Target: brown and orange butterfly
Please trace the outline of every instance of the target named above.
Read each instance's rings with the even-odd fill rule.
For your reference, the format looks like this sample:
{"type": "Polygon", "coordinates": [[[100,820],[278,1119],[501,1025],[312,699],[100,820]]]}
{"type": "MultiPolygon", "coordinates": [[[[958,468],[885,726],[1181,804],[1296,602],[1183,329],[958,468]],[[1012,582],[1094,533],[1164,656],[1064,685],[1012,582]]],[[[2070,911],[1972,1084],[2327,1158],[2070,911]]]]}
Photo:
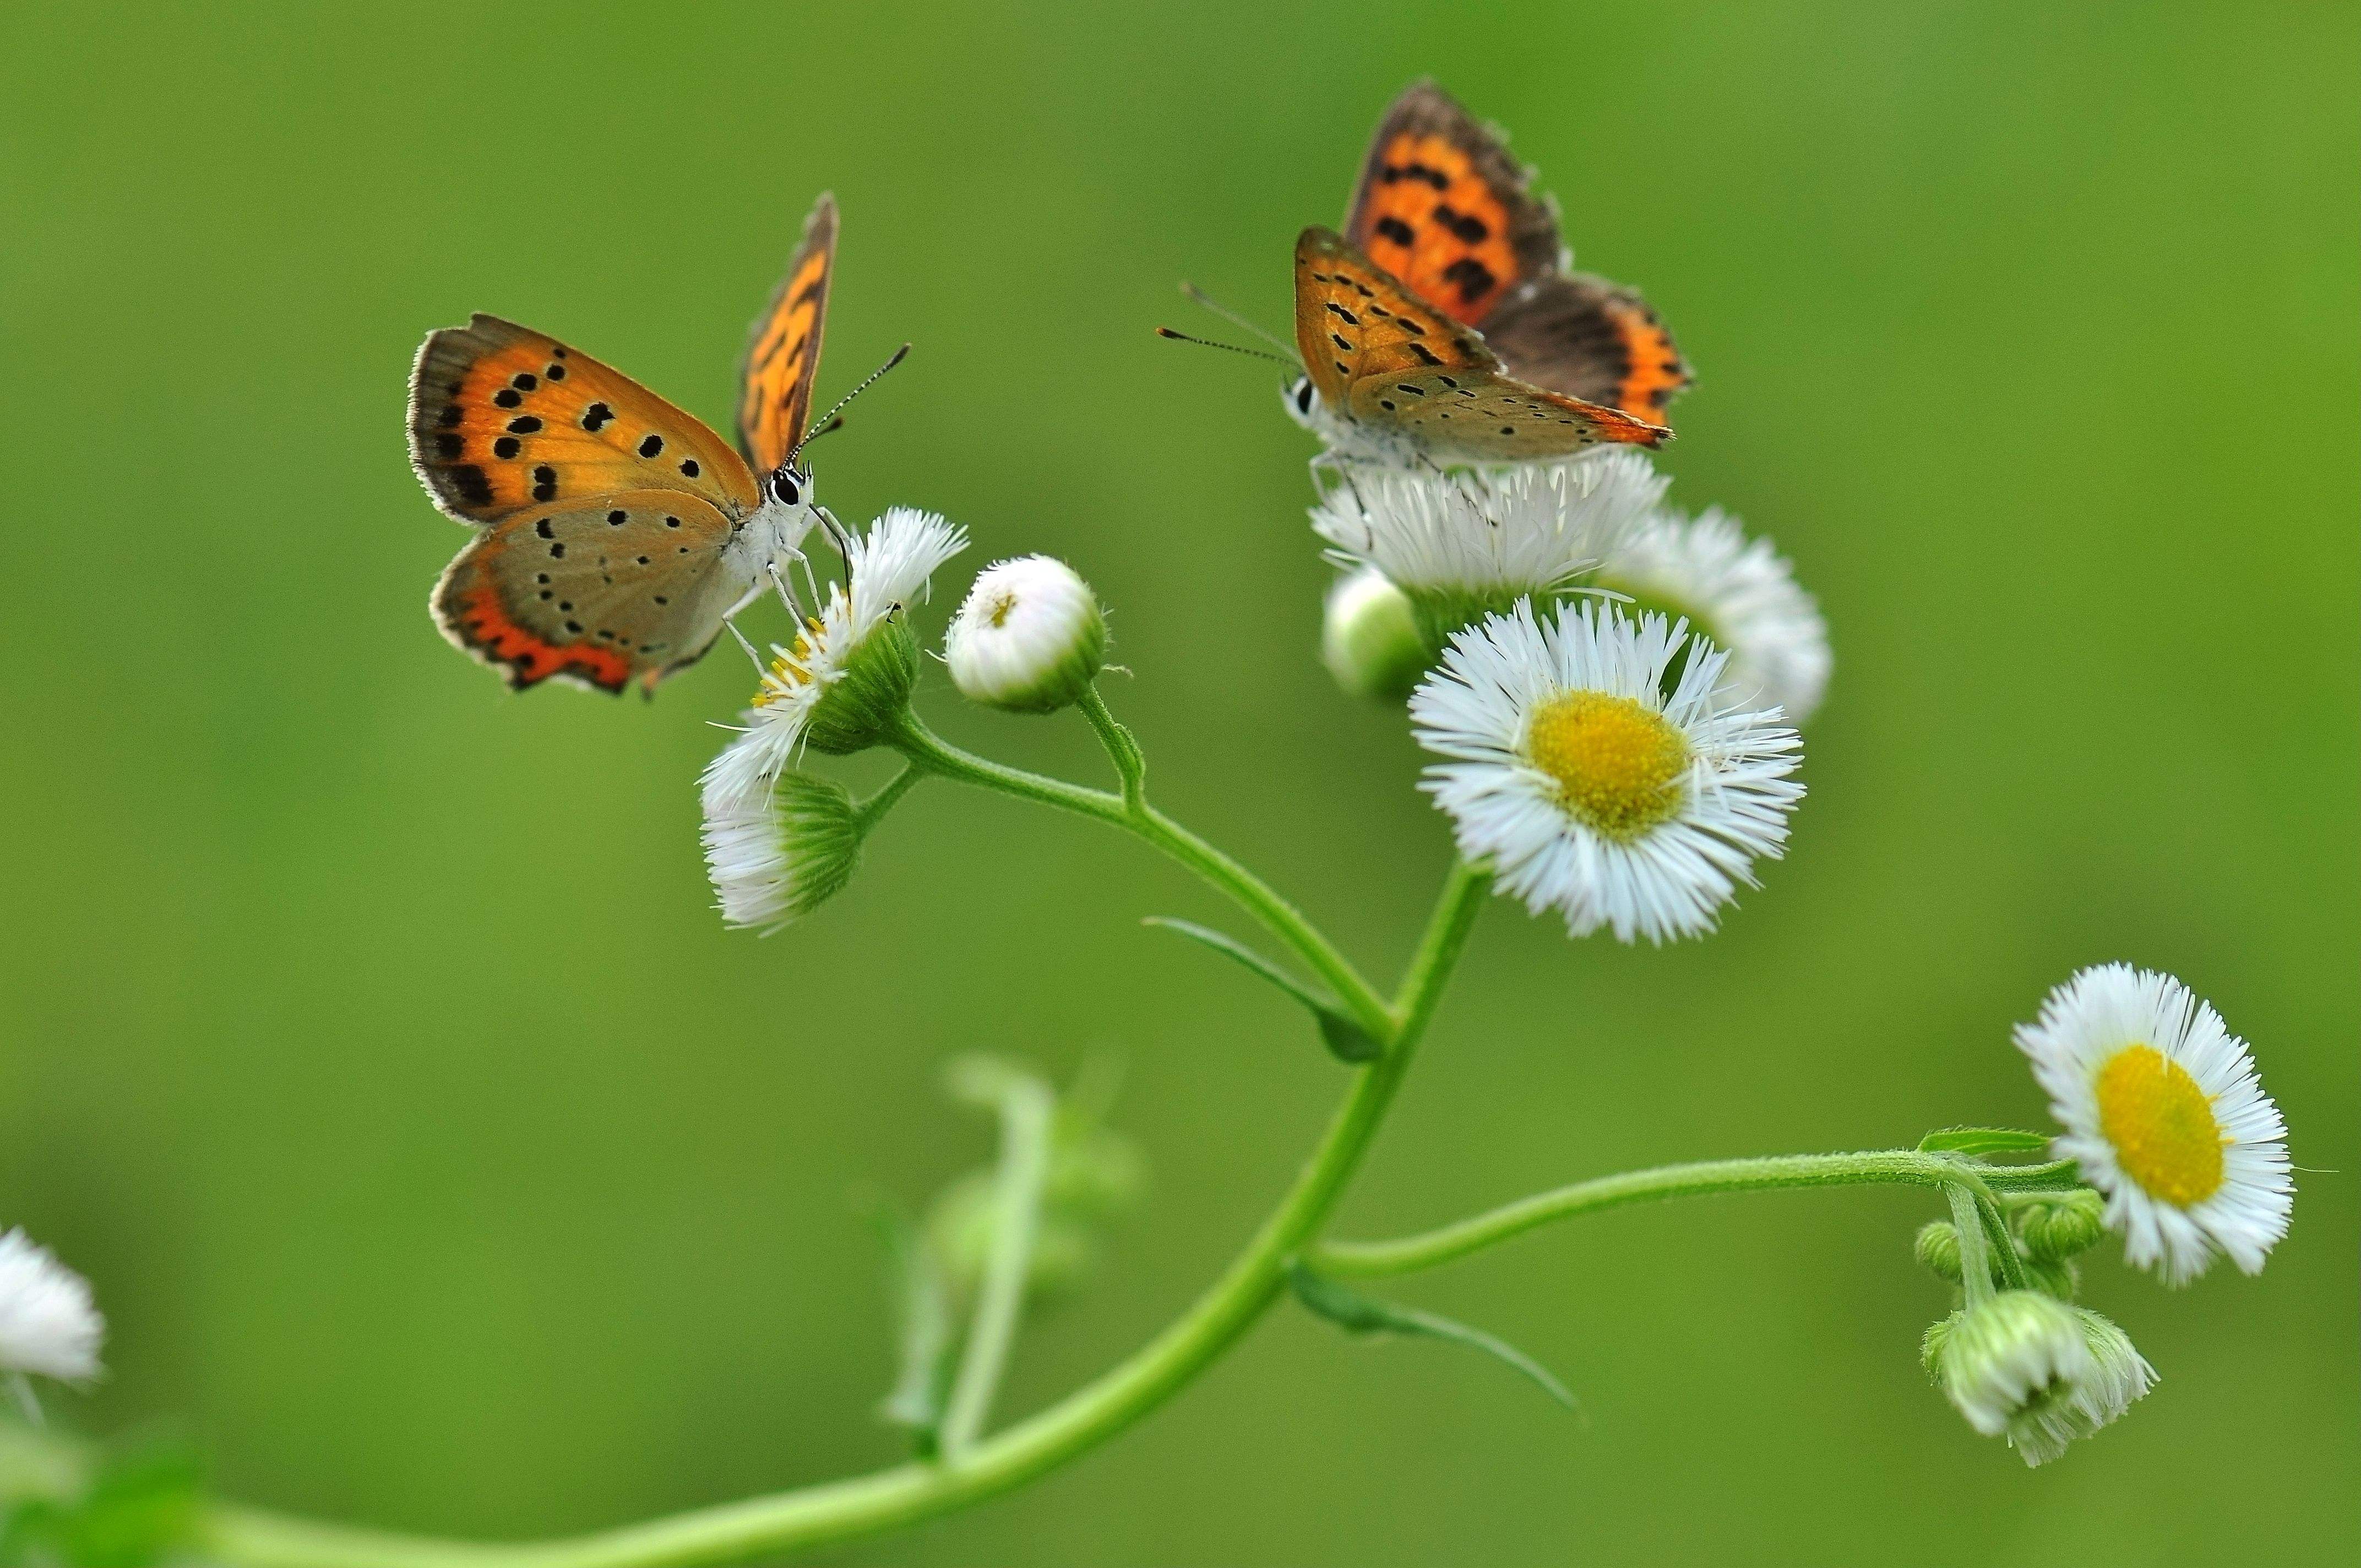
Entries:
{"type": "Polygon", "coordinates": [[[1379,125],[1357,181],[1344,235],[1315,226],[1301,235],[1295,250],[1296,347],[1307,374],[1287,389],[1289,411],[1343,458],[1493,464],[1559,457],[1602,442],[1657,445],[1669,436],[1664,408],[1690,377],[1668,334],[1639,294],[1596,278],[1566,272],[1557,218],[1500,142],[1437,86],[1422,81],[1400,94],[1379,125]]]}
{"type": "Polygon", "coordinates": [[[798,455],[807,432],[838,231],[836,203],[824,193],[812,210],[785,280],[753,327],[741,373],[737,451],[698,420],[618,371],[549,336],[488,314],[427,336],[409,384],[409,442],[414,468],[440,510],[478,531],[434,585],[429,608],[445,637],[522,689],[553,678],[618,694],[636,679],[645,689],[698,658],[822,517],[798,455]]]}

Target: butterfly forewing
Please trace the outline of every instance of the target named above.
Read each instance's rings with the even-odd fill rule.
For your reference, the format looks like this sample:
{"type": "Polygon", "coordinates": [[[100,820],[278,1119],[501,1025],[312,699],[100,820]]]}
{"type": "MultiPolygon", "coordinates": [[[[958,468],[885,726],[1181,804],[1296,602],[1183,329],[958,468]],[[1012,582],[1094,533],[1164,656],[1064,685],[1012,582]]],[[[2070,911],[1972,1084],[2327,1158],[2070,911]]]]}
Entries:
{"type": "Polygon", "coordinates": [[[1477,336],[1423,303],[1329,229],[1314,226],[1301,232],[1295,251],[1295,321],[1298,349],[1318,392],[1334,407],[1345,408],[1354,382],[1406,369],[1495,369],[1499,362],[1477,336]]]}
{"type": "Polygon", "coordinates": [[[480,532],[451,564],[434,587],[431,609],[447,638],[482,661],[501,669],[520,690],[555,677],[616,693],[637,678],[651,685],[665,673],[694,661],[719,634],[723,618],[750,585],[726,554],[734,532],[730,521],[708,500],[677,489],[638,489],[586,500],[537,506],[511,514],[480,532]]]}
{"type": "Polygon", "coordinates": [[[838,213],[832,195],[823,193],[807,219],[802,238],[781,284],[752,329],[742,367],[738,418],[739,445],[756,473],[766,474],[785,461],[802,437],[809,421],[838,232],[838,213]]]}
{"type": "Polygon", "coordinates": [[[1558,268],[1563,248],[1554,214],[1528,191],[1526,173],[1496,137],[1433,82],[1422,82],[1404,91],[1380,123],[1360,173],[1345,232],[1347,238],[1422,298],[1464,324],[1480,325],[1486,313],[1522,283],[1558,268]]]}
{"type": "Polygon", "coordinates": [[[537,332],[479,313],[467,325],[431,334],[420,352],[411,385],[409,424],[413,466],[440,506],[462,521],[492,522],[524,509],[637,489],[668,489],[702,499],[728,518],[742,518],[761,504],[755,480],[737,453],[703,423],[613,368],[537,332]]]}
{"type": "Polygon", "coordinates": [[[1471,376],[1428,371],[1400,373],[1356,383],[1350,411],[1362,422],[1400,431],[1422,452],[1439,461],[1489,464],[1539,461],[1566,456],[1604,442],[1657,446],[1667,433],[1616,409],[1576,400],[1488,371],[1471,376]]]}

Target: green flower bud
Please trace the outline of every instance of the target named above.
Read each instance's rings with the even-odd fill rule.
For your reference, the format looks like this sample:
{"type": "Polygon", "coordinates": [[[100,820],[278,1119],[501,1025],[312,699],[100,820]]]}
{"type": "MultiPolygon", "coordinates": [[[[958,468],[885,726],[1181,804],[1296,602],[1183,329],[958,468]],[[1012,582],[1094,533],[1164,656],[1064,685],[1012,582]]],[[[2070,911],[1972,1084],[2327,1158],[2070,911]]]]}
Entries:
{"type": "Polygon", "coordinates": [[[1011,711],[1048,714],[1078,701],[1104,666],[1108,639],[1104,613],[1087,584],[1066,564],[1043,554],[999,562],[980,574],[948,631],[945,655],[956,687],[970,699],[1011,711]]]}
{"type": "Polygon", "coordinates": [[[1962,1278],[1959,1235],[1954,1225],[1949,1221],[1930,1221],[1916,1232],[1914,1249],[1918,1262],[1942,1278],[1957,1283],[1962,1278]]]}
{"type": "Polygon", "coordinates": [[[918,646],[898,613],[881,620],[845,656],[840,671],[812,706],[804,731],[804,741],[814,750],[831,755],[855,754],[888,740],[902,729],[921,666],[918,646]]]}
{"type": "Polygon", "coordinates": [[[2088,1249],[2105,1234],[2104,1201],[2098,1192],[2084,1189],[2030,1205],[2021,1212],[2017,1224],[2026,1249],[2034,1257],[2063,1260],[2088,1249]]]}
{"type": "Polygon", "coordinates": [[[1411,600],[1375,566],[1363,566],[1338,579],[1329,592],[1324,608],[1322,643],[1323,662],[1341,687],[1352,696],[1392,703],[1404,702],[1432,662],[1433,649],[1422,633],[1411,600]]]}

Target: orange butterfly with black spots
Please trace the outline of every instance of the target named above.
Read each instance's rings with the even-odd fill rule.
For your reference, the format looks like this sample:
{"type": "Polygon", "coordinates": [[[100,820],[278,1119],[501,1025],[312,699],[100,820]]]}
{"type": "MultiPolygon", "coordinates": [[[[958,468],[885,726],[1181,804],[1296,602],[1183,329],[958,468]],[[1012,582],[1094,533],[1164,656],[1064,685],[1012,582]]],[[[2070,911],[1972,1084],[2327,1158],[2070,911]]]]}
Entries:
{"type": "Polygon", "coordinates": [[[1637,292],[1590,276],[1568,273],[1556,216],[1499,140],[1433,82],[1420,82],[1401,93],[1378,126],[1356,184],[1344,234],[1307,228],[1295,247],[1296,346],[1307,374],[1287,389],[1289,411],[1342,458],[1492,464],[1562,457],[1602,442],[1658,445],[1670,435],[1664,410],[1690,376],[1667,331],[1637,292]]]}
{"type": "Polygon", "coordinates": [[[823,517],[798,455],[807,431],[838,230],[836,203],[824,193],[812,210],[785,280],[753,327],[741,377],[738,451],[701,422],[615,369],[554,338],[488,314],[427,336],[411,378],[408,422],[412,466],[439,509],[478,531],[435,583],[429,608],[446,638],[522,689],[554,679],[618,694],[636,680],[646,689],[697,659],[823,517]]]}

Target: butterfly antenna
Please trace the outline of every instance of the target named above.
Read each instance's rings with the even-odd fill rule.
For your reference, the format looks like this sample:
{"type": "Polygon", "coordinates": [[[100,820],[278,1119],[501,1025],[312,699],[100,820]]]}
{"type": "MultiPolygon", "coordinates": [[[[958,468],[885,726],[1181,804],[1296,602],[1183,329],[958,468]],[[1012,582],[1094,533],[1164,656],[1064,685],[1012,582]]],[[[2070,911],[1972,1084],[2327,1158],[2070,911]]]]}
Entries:
{"type": "Polygon", "coordinates": [[[1291,356],[1283,357],[1259,349],[1193,336],[1167,327],[1159,326],[1154,330],[1160,337],[1228,351],[1277,363],[1291,371],[1300,371],[1301,367],[1299,360],[1291,356]]]}
{"type": "Polygon", "coordinates": [[[788,455],[787,461],[791,466],[803,448],[819,434],[835,428],[843,409],[862,392],[902,362],[910,351],[911,345],[906,342],[881,366],[840,400],[818,423],[817,427],[804,436],[788,455]]]}
{"type": "Polygon", "coordinates": [[[1267,330],[1242,313],[1224,306],[1194,283],[1183,280],[1180,290],[1190,301],[1280,349],[1292,353],[1293,345],[1267,330]]]}

